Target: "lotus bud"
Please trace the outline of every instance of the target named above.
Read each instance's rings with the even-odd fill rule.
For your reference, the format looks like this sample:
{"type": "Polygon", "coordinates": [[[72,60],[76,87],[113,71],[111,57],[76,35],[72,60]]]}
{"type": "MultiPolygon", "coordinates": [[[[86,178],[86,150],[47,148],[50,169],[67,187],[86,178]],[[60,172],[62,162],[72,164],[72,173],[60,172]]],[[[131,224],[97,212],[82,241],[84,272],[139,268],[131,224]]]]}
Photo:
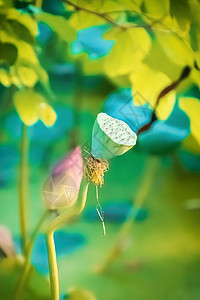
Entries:
{"type": "Polygon", "coordinates": [[[73,205],[77,198],[82,178],[83,170],[83,165],[82,158],[81,149],[82,148],[78,147],[57,164],[53,170],[51,175],[45,182],[43,186],[43,195],[47,208],[51,210],[65,209],[67,207],[73,205]]]}
{"type": "Polygon", "coordinates": [[[95,158],[100,159],[105,159],[107,160],[113,157],[118,156],[123,154],[132,148],[136,144],[137,136],[124,121],[119,120],[110,116],[105,113],[100,113],[97,117],[94,124],[93,128],[92,137],[92,154],[95,158]]]}
{"type": "Polygon", "coordinates": [[[15,254],[14,246],[11,235],[9,231],[6,227],[2,226],[0,226],[0,257],[2,256],[4,257],[15,256],[16,252],[15,254]]]}

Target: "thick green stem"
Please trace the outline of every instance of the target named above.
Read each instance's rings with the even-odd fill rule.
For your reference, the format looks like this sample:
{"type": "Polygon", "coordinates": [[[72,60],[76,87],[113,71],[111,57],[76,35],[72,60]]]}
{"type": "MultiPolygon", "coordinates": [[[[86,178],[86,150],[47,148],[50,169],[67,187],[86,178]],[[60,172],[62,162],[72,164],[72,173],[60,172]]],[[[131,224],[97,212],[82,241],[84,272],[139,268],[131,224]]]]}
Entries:
{"type": "Polygon", "coordinates": [[[80,213],[84,208],[86,202],[88,187],[88,182],[83,177],[79,191],[78,197],[75,203],[75,204],[70,207],[63,213],[52,221],[50,225],[48,226],[47,230],[46,237],[48,256],[49,266],[50,280],[51,292],[52,300],[59,300],[59,280],[57,263],[56,258],[56,254],[53,235],[56,229],[63,224],[72,217],[80,213]]]}
{"type": "Polygon", "coordinates": [[[33,247],[36,237],[45,221],[48,217],[50,214],[50,212],[49,211],[45,211],[41,217],[31,236],[28,244],[27,245],[27,253],[25,262],[21,277],[20,276],[20,281],[18,285],[14,295],[12,299],[15,300],[20,300],[28,279],[31,272],[31,266],[32,268],[31,261],[31,256],[33,247]]]}
{"type": "Polygon", "coordinates": [[[56,256],[56,252],[55,248],[54,239],[53,234],[54,236],[54,230],[50,231],[48,231],[46,235],[46,241],[48,254],[49,268],[50,278],[51,294],[52,300],[59,300],[59,280],[57,263],[56,256]]]}
{"type": "Polygon", "coordinates": [[[26,204],[27,198],[28,174],[28,142],[27,131],[27,127],[25,124],[23,125],[22,136],[20,154],[21,154],[19,168],[18,189],[18,200],[19,214],[20,232],[22,251],[23,255],[26,255],[26,244],[27,224],[27,202],[26,204]]]}
{"type": "Polygon", "coordinates": [[[106,257],[105,261],[99,266],[98,271],[101,272],[105,272],[111,265],[111,264],[121,256],[124,250],[124,247],[125,241],[130,232],[135,221],[135,218],[139,210],[142,206],[150,190],[158,165],[158,160],[155,158],[150,157],[147,162],[145,166],[145,168],[142,175],[142,182],[136,196],[135,196],[131,210],[125,221],[122,225],[118,234],[115,242],[112,248],[109,252],[109,253],[106,257]]]}

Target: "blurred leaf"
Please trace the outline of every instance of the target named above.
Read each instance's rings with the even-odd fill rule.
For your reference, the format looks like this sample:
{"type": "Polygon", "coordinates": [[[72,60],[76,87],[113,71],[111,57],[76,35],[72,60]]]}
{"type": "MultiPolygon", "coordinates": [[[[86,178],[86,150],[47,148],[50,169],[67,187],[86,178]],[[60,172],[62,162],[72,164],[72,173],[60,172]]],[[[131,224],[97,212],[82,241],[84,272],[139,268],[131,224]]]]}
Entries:
{"type": "Polygon", "coordinates": [[[5,31],[1,30],[0,40],[4,43],[8,43],[14,45],[17,49],[18,53],[16,61],[13,69],[11,70],[13,79],[12,81],[15,85],[19,86],[23,85],[25,86],[32,87],[35,85],[36,81],[40,80],[41,82],[46,84],[46,87],[48,87],[48,76],[46,72],[41,66],[39,62],[33,47],[29,44],[21,40],[17,40],[15,37],[8,35],[5,31]]]}
{"type": "MultiPolygon", "coordinates": [[[[12,299],[15,293],[20,277],[21,273],[23,269],[23,262],[18,258],[8,258],[2,260],[0,264],[0,299],[7,300],[12,299]]],[[[30,277],[28,283],[28,285],[23,292],[23,296],[19,300],[28,300],[32,299],[37,300],[50,300],[50,292],[49,285],[47,279],[37,272],[33,266],[32,267],[30,277]]]]}
{"type": "Polygon", "coordinates": [[[176,35],[174,33],[164,32],[156,32],[156,37],[161,46],[162,46],[163,50],[170,59],[177,64],[182,66],[189,65],[193,65],[194,56],[193,52],[188,43],[184,40],[180,38],[176,35]]]}
{"type": "Polygon", "coordinates": [[[8,43],[1,43],[0,41],[0,61],[2,60],[6,62],[10,65],[14,64],[17,58],[17,49],[15,45],[8,43]]]}
{"type": "Polygon", "coordinates": [[[110,40],[115,40],[115,43],[109,53],[105,58],[105,63],[104,65],[106,74],[109,76],[114,77],[130,73],[134,68],[148,53],[150,49],[151,45],[151,40],[147,32],[142,28],[132,28],[125,30],[119,28],[111,29],[104,34],[104,38],[110,40]]]}
{"type": "MultiPolygon", "coordinates": [[[[77,30],[79,30],[87,28],[93,26],[105,24],[110,24],[109,20],[111,20],[111,22],[121,23],[126,20],[125,19],[125,15],[123,12],[124,9],[126,9],[124,3],[120,3],[119,1],[105,0],[107,1],[95,1],[97,0],[87,1],[81,0],[77,2],[72,0],[71,2],[81,8],[87,9],[89,11],[84,11],[78,10],[74,12],[69,20],[70,25],[76,29],[77,30]],[[105,16],[106,13],[106,18],[105,16]]],[[[74,7],[75,6],[69,6],[71,5],[67,4],[67,8],[68,8],[73,11],[74,7]]]]}
{"type": "Polygon", "coordinates": [[[88,290],[78,289],[73,289],[68,293],[67,298],[69,300],[97,300],[97,299],[92,292],[88,290]]]}
{"type": "Polygon", "coordinates": [[[52,15],[47,13],[43,13],[37,14],[35,16],[37,20],[37,21],[46,23],[54,32],[58,34],[61,39],[67,42],[71,42],[75,40],[76,36],[76,32],[73,28],[69,23],[68,20],[61,16],[52,15]]]}
{"type": "Polygon", "coordinates": [[[191,15],[189,1],[187,0],[170,0],[170,11],[171,15],[175,17],[177,20],[181,29],[184,30],[187,28],[189,28],[191,15]]]}
{"type": "Polygon", "coordinates": [[[51,126],[55,123],[56,119],[56,114],[52,108],[47,104],[45,98],[44,100],[43,96],[31,89],[27,89],[25,90],[19,91],[14,94],[14,103],[18,113],[22,121],[27,125],[32,125],[38,121],[39,119],[47,126],[51,126]]]}
{"type": "Polygon", "coordinates": [[[190,2],[190,6],[192,15],[192,21],[190,29],[190,38],[191,46],[194,51],[200,51],[200,17],[199,19],[200,11],[200,5],[199,1],[195,0],[191,0],[190,2]]]}
{"type": "Polygon", "coordinates": [[[13,0],[0,0],[0,7],[6,8],[4,7],[8,8],[6,7],[11,7],[13,4],[13,0]]]}
{"type": "MultiPolygon", "coordinates": [[[[160,92],[172,82],[169,77],[163,73],[155,70],[144,64],[142,64],[130,75],[130,79],[132,83],[132,91],[135,105],[142,105],[148,103],[153,110],[156,104],[157,98],[160,92]],[[139,97],[135,97],[135,95],[139,95],[139,97]]],[[[159,103],[156,109],[156,114],[159,119],[166,119],[170,114],[174,106],[175,100],[175,93],[176,92],[172,91],[160,99],[159,103]]]]}
{"type": "Polygon", "coordinates": [[[198,143],[194,137],[193,137],[191,133],[183,142],[182,146],[184,150],[185,149],[187,151],[200,156],[200,147],[198,143]]]}
{"type": "Polygon", "coordinates": [[[105,24],[105,20],[102,18],[96,15],[87,13],[87,12],[82,11],[78,11],[73,13],[69,20],[69,24],[74,28],[77,30],[80,30],[94,26],[99,25],[105,24]]]}
{"type": "Polygon", "coordinates": [[[37,81],[38,77],[35,71],[29,67],[23,66],[18,66],[17,70],[18,76],[19,74],[19,79],[22,81],[25,86],[29,87],[33,87],[37,81]]]}
{"type": "Polygon", "coordinates": [[[150,153],[155,154],[162,154],[160,155],[166,154],[173,150],[177,148],[184,139],[189,135],[190,129],[190,122],[188,117],[179,107],[177,102],[167,120],[163,120],[155,121],[150,128],[150,129],[142,133],[139,137],[138,144],[139,148],[150,153]]]}
{"type": "Polygon", "coordinates": [[[102,26],[95,26],[88,28],[84,30],[80,30],[78,33],[76,41],[74,41],[71,45],[71,52],[74,54],[78,54],[82,52],[86,52],[91,60],[97,59],[100,57],[104,56],[109,52],[115,42],[106,40],[102,37],[104,33],[109,27],[110,26],[104,25],[100,25],[102,26]]]}
{"type": "Polygon", "coordinates": [[[200,100],[196,98],[190,97],[185,97],[181,98],[180,97],[179,103],[181,109],[188,115],[190,119],[190,123],[191,133],[196,140],[199,145],[200,145],[200,116],[200,100]]]}
{"type": "Polygon", "coordinates": [[[169,0],[150,0],[152,1],[147,0],[143,0],[143,7],[149,16],[150,15],[151,17],[155,17],[157,18],[167,16],[165,15],[169,13],[169,0]]]}
{"type": "Polygon", "coordinates": [[[1,12],[2,16],[1,17],[1,26],[5,31],[6,29],[7,33],[21,40],[23,40],[31,44],[35,44],[35,36],[36,36],[38,32],[37,23],[31,16],[23,12],[13,8],[9,8],[11,9],[2,10],[1,12]]]}
{"type": "Polygon", "coordinates": [[[174,81],[179,77],[182,70],[182,68],[181,66],[176,64],[175,62],[171,60],[164,50],[162,46],[160,44],[157,39],[154,39],[152,45],[151,49],[148,55],[145,59],[144,61],[147,65],[153,69],[157,70],[161,72],[162,72],[168,76],[174,81]]]}
{"type": "Polygon", "coordinates": [[[10,87],[12,83],[12,79],[7,69],[1,68],[0,69],[0,82],[6,87],[10,87]]]}

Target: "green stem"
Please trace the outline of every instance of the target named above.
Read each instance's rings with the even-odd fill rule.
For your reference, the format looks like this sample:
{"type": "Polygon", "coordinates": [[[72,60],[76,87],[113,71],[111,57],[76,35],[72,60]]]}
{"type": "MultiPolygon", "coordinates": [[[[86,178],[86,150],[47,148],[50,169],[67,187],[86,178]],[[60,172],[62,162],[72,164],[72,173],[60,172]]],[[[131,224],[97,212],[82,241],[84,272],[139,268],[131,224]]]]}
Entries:
{"type": "Polygon", "coordinates": [[[49,211],[45,211],[41,217],[30,238],[29,242],[27,246],[27,253],[25,262],[21,277],[20,276],[20,281],[15,292],[15,294],[13,298],[11,299],[15,300],[19,300],[21,299],[24,288],[27,283],[27,281],[31,272],[31,266],[32,268],[31,261],[31,256],[33,247],[36,237],[45,221],[48,217],[50,213],[49,211]]]}
{"type": "Polygon", "coordinates": [[[150,190],[152,183],[154,179],[155,171],[156,171],[158,166],[157,162],[157,158],[149,158],[145,166],[145,168],[142,175],[142,182],[138,191],[135,198],[134,199],[132,207],[125,221],[122,225],[118,234],[115,242],[112,248],[109,253],[106,257],[105,261],[99,266],[98,271],[101,272],[105,272],[111,265],[115,261],[121,256],[124,250],[124,247],[125,241],[130,232],[135,221],[135,218],[139,210],[142,206],[150,190]]]}
{"type": "Polygon", "coordinates": [[[54,230],[50,231],[47,231],[46,237],[46,241],[48,254],[49,268],[51,288],[51,294],[52,300],[59,300],[59,280],[57,263],[56,256],[56,252],[55,248],[54,239],[53,234],[54,236],[54,230]]]}
{"type": "Polygon", "coordinates": [[[27,225],[26,204],[27,196],[28,176],[28,142],[27,131],[27,127],[24,123],[22,133],[21,148],[20,155],[21,153],[19,168],[18,190],[18,200],[19,214],[20,232],[22,251],[23,255],[26,255],[26,243],[27,225]]]}
{"type": "Polygon", "coordinates": [[[63,213],[51,222],[47,229],[46,238],[49,266],[50,280],[51,292],[52,300],[59,300],[59,280],[58,271],[54,241],[53,235],[54,235],[55,230],[69,219],[74,216],[80,213],[84,208],[86,202],[88,187],[88,182],[83,177],[79,191],[78,197],[75,203],[75,204],[70,207],[63,213]]]}

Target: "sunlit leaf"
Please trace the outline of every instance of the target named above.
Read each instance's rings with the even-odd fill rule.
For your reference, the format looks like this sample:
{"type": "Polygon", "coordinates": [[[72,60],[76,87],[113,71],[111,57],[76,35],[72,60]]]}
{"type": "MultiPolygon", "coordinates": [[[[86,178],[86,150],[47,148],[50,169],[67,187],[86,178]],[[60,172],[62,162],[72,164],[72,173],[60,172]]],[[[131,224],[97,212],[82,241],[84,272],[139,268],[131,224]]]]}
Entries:
{"type": "MultiPolygon", "coordinates": [[[[169,77],[163,73],[152,69],[145,64],[141,64],[130,76],[130,79],[132,83],[132,90],[134,101],[134,105],[140,105],[148,103],[150,107],[154,109],[156,104],[157,98],[162,90],[170,84],[172,83],[169,77]],[[137,94],[141,95],[138,98],[134,97],[137,94]],[[139,99],[139,102],[136,100],[139,99]]],[[[175,93],[176,92],[172,91],[160,99],[159,103],[156,109],[156,113],[159,119],[166,119],[170,114],[173,108],[175,101],[175,93]]]]}
{"type": "Polygon", "coordinates": [[[190,24],[190,20],[191,14],[189,2],[188,0],[170,0],[170,14],[176,18],[178,22],[181,29],[185,30],[190,24]]]}
{"type": "Polygon", "coordinates": [[[143,0],[143,8],[147,14],[148,14],[152,17],[162,17],[169,13],[169,0],[161,0],[163,1],[157,0],[143,0]]]}
{"type": "Polygon", "coordinates": [[[190,124],[191,132],[192,136],[196,139],[197,143],[200,145],[200,104],[200,100],[196,98],[190,97],[184,97],[179,99],[180,107],[189,117],[190,119],[190,124]]]}
{"type": "Polygon", "coordinates": [[[38,77],[36,73],[32,68],[24,66],[19,66],[17,69],[18,75],[21,81],[25,86],[29,87],[33,87],[37,81],[38,79],[38,77]]]}
{"type": "Polygon", "coordinates": [[[171,60],[177,64],[184,66],[187,65],[193,65],[194,55],[192,50],[188,43],[184,40],[180,38],[176,35],[174,33],[166,32],[156,32],[156,37],[166,54],[171,60]]]}
{"type": "Polygon", "coordinates": [[[35,44],[35,36],[37,35],[38,31],[37,23],[35,19],[29,15],[23,12],[13,8],[9,8],[11,9],[2,10],[1,14],[4,14],[4,17],[2,18],[1,27],[5,29],[8,33],[9,34],[27,42],[31,44],[35,44]]]}
{"type": "Polygon", "coordinates": [[[179,65],[172,61],[166,53],[163,48],[157,40],[158,39],[154,39],[152,46],[148,55],[144,60],[145,63],[150,67],[158,71],[162,72],[168,76],[174,81],[180,76],[182,70],[182,66],[179,65]]]}
{"type": "Polygon", "coordinates": [[[191,133],[184,141],[182,146],[184,150],[185,149],[187,151],[200,156],[200,147],[197,141],[192,135],[191,133]]]}
{"type": "Polygon", "coordinates": [[[76,36],[76,32],[73,28],[69,23],[68,20],[63,17],[49,14],[42,12],[44,13],[36,14],[35,16],[37,20],[37,21],[46,23],[53,31],[57,33],[62,40],[69,42],[75,40],[76,36]]]}
{"type": "Polygon", "coordinates": [[[10,75],[8,71],[8,70],[1,68],[0,69],[0,81],[3,85],[7,87],[11,86],[12,82],[11,76],[10,75]]]}
{"type": "Polygon", "coordinates": [[[81,11],[77,11],[79,12],[72,13],[74,14],[70,17],[69,22],[70,25],[77,30],[81,30],[86,28],[94,26],[99,25],[105,24],[105,20],[102,18],[96,15],[88,14],[87,12],[81,11]]]}
{"type": "Polygon", "coordinates": [[[192,49],[195,51],[200,51],[200,17],[199,19],[200,11],[200,4],[198,0],[194,0],[190,1],[190,7],[192,16],[192,20],[190,28],[190,33],[189,31],[190,36],[190,40],[192,49]]]}
{"type": "Polygon", "coordinates": [[[108,76],[114,77],[130,73],[137,64],[147,55],[151,45],[151,40],[147,32],[142,28],[131,28],[127,30],[124,30],[120,28],[115,28],[110,30],[104,34],[104,38],[109,40],[113,40],[116,42],[105,59],[105,71],[108,76]]]}
{"type": "Polygon", "coordinates": [[[56,114],[52,108],[47,104],[45,98],[44,100],[43,96],[31,89],[27,89],[25,90],[19,91],[14,94],[14,103],[18,113],[22,121],[27,125],[32,125],[38,121],[39,119],[47,126],[51,126],[55,123],[56,119],[56,114]]]}
{"type": "Polygon", "coordinates": [[[26,86],[31,87],[35,84],[37,80],[39,80],[47,85],[48,85],[48,76],[45,70],[41,67],[34,49],[31,45],[21,40],[17,40],[15,37],[8,35],[5,31],[1,30],[0,40],[4,43],[8,43],[14,45],[17,49],[17,58],[15,63],[15,67],[12,71],[12,76],[14,76],[13,83],[19,86],[22,84],[26,86]]]}
{"type": "Polygon", "coordinates": [[[52,107],[46,103],[44,102],[43,101],[40,105],[40,108],[38,110],[39,114],[39,118],[41,119],[46,126],[53,126],[54,122],[55,124],[56,118],[56,114],[52,107]]]}

